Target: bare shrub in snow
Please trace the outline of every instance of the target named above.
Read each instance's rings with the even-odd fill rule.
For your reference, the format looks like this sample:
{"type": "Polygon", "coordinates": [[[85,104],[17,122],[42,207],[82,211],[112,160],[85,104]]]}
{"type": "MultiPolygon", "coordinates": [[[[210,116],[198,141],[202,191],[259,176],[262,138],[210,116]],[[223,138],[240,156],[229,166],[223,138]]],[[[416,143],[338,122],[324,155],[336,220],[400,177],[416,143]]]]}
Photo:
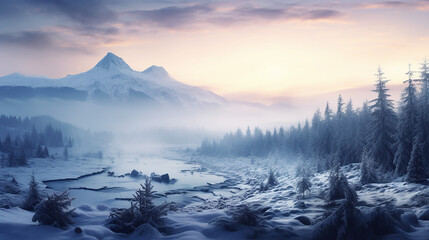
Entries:
{"type": "Polygon", "coordinates": [[[271,208],[268,207],[252,206],[248,204],[241,204],[236,206],[232,206],[225,212],[231,217],[222,217],[216,218],[210,221],[211,224],[221,225],[225,227],[228,231],[234,231],[238,230],[239,226],[241,225],[253,227],[262,226],[264,225],[265,219],[264,213],[271,208]]]}
{"type": "Polygon", "coordinates": [[[35,207],[35,213],[32,219],[33,222],[38,222],[45,225],[49,225],[53,224],[62,227],[66,226],[72,223],[70,218],[74,210],[75,209],[68,210],[71,205],[72,198],[69,197],[69,192],[66,191],[58,195],[55,193],[47,198],[47,199],[43,201],[35,207]]]}
{"type": "Polygon", "coordinates": [[[247,204],[241,204],[231,210],[230,213],[232,217],[232,220],[237,223],[240,224],[248,226],[256,226],[265,220],[263,214],[270,208],[257,208],[253,209],[247,204]]]}
{"type": "Polygon", "coordinates": [[[38,185],[36,181],[35,182],[34,172],[31,179],[31,180],[29,184],[29,188],[26,197],[22,206],[23,209],[31,211],[34,211],[36,205],[40,203],[42,199],[39,193],[38,189],[38,185]]]}

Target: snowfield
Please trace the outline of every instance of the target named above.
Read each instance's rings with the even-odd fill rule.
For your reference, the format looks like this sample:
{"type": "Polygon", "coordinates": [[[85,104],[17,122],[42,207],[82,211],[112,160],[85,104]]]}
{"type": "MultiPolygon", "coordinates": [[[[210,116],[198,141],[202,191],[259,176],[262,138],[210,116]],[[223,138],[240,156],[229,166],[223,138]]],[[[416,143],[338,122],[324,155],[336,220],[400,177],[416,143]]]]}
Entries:
{"type": "MultiPolygon", "coordinates": [[[[105,169],[113,163],[109,157],[102,160],[75,156],[69,160],[29,159],[29,167],[2,168],[0,174],[0,207],[0,239],[179,239],[246,239],[250,238],[263,239],[312,239],[314,229],[339,206],[339,202],[328,204],[324,198],[328,183],[329,172],[314,173],[310,179],[312,183],[311,191],[303,198],[297,193],[295,172],[296,166],[286,161],[272,157],[267,159],[251,158],[209,158],[196,155],[191,152],[176,151],[171,149],[163,153],[170,157],[174,156],[178,159],[187,159],[190,163],[199,165],[205,171],[218,173],[225,177],[225,182],[204,184],[200,187],[160,191],[168,196],[160,201],[179,201],[185,197],[194,201],[184,201],[177,210],[168,213],[166,226],[159,230],[147,224],[141,226],[131,235],[115,233],[105,226],[112,206],[96,199],[90,203],[76,206],[72,225],[64,229],[40,225],[31,221],[33,213],[19,208],[33,170],[38,180],[73,178],[105,169]],[[233,223],[231,212],[243,203],[254,209],[264,209],[261,221],[253,227],[233,223]],[[279,183],[264,191],[260,191],[260,183],[265,182],[272,167],[279,183]],[[15,193],[5,193],[4,185],[13,178],[17,179],[20,189],[15,193]],[[75,233],[75,227],[80,227],[84,232],[75,233]]],[[[341,170],[356,189],[359,199],[357,208],[364,214],[371,212],[377,207],[397,209],[401,212],[401,221],[408,231],[400,229],[394,233],[379,236],[379,239],[425,239],[429,234],[429,218],[419,219],[425,211],[429,214],[429,190],[427,186],[407,183],[397,179],[389,183],[370,184],[363,186],[359,186],[360,164],[351,164],[341,167],[341,170]]],[[[46,189],[44,183],[38,182],[43,194],[53,193],[54,189],[46,189]]]]}

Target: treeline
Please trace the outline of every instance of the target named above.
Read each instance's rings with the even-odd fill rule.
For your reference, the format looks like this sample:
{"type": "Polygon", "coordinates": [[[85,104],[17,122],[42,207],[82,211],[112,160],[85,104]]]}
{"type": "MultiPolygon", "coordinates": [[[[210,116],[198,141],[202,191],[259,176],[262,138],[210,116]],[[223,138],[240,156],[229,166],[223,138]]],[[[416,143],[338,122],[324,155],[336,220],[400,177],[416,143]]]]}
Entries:
{"type": "MultiPolygon", "coordinates": [[[[33,131],[33,127],[39,132],[43,132],[46,130],[46,126],[51,125],[53,130],[60,129],[63,136],[71,137],[74,142],[73,142],[76,146],[83,145],[104,145],[110,142],[113,138],[112,134],[108,132],[92,132],[88,130],[84,130],[70,124],[62,122],[50,116],[41,116],[25,117],[23,118],[15,116],[0,115],[0,139],[4,139],[9,134],[13,139],[16,137],[23,137],[27,133],[33,131]]],[[[58,133],[53,133],[53,134],[58,136],[58,133]]],[[[54,141],[55,144],[59,141],[54,141]]]]}
{"type": "Polygon", "coordinates": [[[359,162],[365,159],[365,164],[378,169],[382,172],[398,176],[407,176],[407,180],[411,182],[425,182],[428,176],[429,138],[429,73],[428,64],[426,60],[421,66],[418,79],[414,79],[412,70],[407,71],[408,78],[404,83],[404,87],[399,108],[395,110],[386,85],[388,81],[384,78],[381,68],[378,69],[374,92],[377,94],[377,98],[363,104],[360,108],[354,109],[352,101],[345,104],[340,94],[335,111],[327,103],[323,114],[317,109],[310,122],[306,120],[303,126],[299,124],[288,129],[281,128],[272,132],[268,130],[264,133],[256,127],[253,132],[248,128],[245,134],[239,129],[234,133],[228,133],[220,141],[214,141],[205,140],[198,150],[201,154],[213,156],[256,156],[263,157],[272,154],[280,156],[300,156],[314,163],[316,170],[328,170],[335,164],[343,165],[355,162],[359,162]],[[418,83],[419,88],[417,90],[415,84],[418,83]]]}
{"type": "MultiPolygon", "coordinates": [[[[54,129],[49,123],[43,132],[38,132],[33,125],[31,132],[25,133],[22,137],[18,136],[13,139],[9,134],[4,139],[0,139],[1,162],[2,166],[18,166],[27,164],[27,158],[33,157],[42,158],[50,157],[48,147],[64,147],[62,146],[72,147],[73,143],[73,139],[69,137],[67,141],[64,140],[61,129],[54,129]]],[[[17,118],[11,117],[5,117],[0,119],[3,120],[8,121],[15,124],[17,118]]]]}
{"type": "Polygon", "coordinates": [[[338,101],[339,107],[334,115],[331,107],[327,104],[323,114],[318,109],[309,123],[307,119],[303,125],[291,126],[288,130],[281,127],[272,131],[268,130],[264,132],[257,126],[252,132],[249,127],[244,134],[239,128],[235,133],[228,133],[219,141],[213,140],[211,141],[205,139],[198,150],[201,154],[213,156],[248,156],[265,157],[269,155],[274,155],[286,157],[295,156],[299,155],[307,159],[312,158],[322,158],[324,161],[318,161],[318,169],[324,169],[329,168],[335,155],[340,157],[342,165],[360,161],[360,154],[363,150],[363,146],[366,145],[366,138],[370,115],[370,111],[367,103],[364,103],[362,107],[357,109],[353,108],[352,101],[348,102],[345,107],[341,95],[338,101]]]}

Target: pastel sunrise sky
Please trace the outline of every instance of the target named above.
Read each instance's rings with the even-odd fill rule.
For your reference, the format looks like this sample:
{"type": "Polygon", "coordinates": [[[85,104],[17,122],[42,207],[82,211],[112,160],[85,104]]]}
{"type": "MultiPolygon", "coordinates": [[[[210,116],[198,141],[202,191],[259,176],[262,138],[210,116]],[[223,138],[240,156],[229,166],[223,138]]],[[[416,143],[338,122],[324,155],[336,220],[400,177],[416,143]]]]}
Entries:
{"type": "Polygon", "coordinates": [[[90,69],[109,51],[121,57],[134,69],[140,71],[152,65],[162,65],[177,81],[211,90],[229,99],[258,102],[269,104],[282,97],[299,97],[365,86],[374,83],[376,68],[381,65],[392,84],[400,84],[406,77],[409,62],[415,71],[419,69],[419,64],[429,53],[429,1],[281,1],[277,0],[255,1],[226,1],[148,0],[144,1],[58,0],[2,0],[0,4],[0,75],[18,72],[28,75],[56,77],[79,73],[90,69]]]}

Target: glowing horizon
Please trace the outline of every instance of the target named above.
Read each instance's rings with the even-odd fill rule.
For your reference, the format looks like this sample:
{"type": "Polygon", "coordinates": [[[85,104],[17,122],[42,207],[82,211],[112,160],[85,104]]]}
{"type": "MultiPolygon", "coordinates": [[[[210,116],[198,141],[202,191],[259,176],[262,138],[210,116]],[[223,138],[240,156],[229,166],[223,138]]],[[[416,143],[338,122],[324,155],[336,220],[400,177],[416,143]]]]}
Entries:
{"type": "Polygon", "coordinates": [[[232,3],[225,1],[186,2],[150,1],[143,4],[133,1],[125,1],[122,5],[104,1],[93,1],[90,11],[78,6],[80,2],[64,4],[42,1],[33,5],[19,0],[5,5],[0,13],[3,27],[0,33],[0,76],[16,72],[28,75],[41,75],[56,78],[85,71],[91,68],[109,51],[121,57],[135,70],[143,70],[152,65],[162,65],[176,80],[190,85],[202,87],[232,100],[272,103],[279,98],[305,96],[364,86],[373,83],[375,70],[380,64],[392,84],[398,84],[405,80],[409,62],[416,72],[424,57],[429,54],[429,31],[425,25],[429,18],[429,1],[390,1],[386,2],[372,1],[360,2],[304,1],[300,3],[281,3],[270,1],[258,4],[250,1],[240,1],[232,3]],[[24,9],[17,15],[16,5],[24,9]]]}

